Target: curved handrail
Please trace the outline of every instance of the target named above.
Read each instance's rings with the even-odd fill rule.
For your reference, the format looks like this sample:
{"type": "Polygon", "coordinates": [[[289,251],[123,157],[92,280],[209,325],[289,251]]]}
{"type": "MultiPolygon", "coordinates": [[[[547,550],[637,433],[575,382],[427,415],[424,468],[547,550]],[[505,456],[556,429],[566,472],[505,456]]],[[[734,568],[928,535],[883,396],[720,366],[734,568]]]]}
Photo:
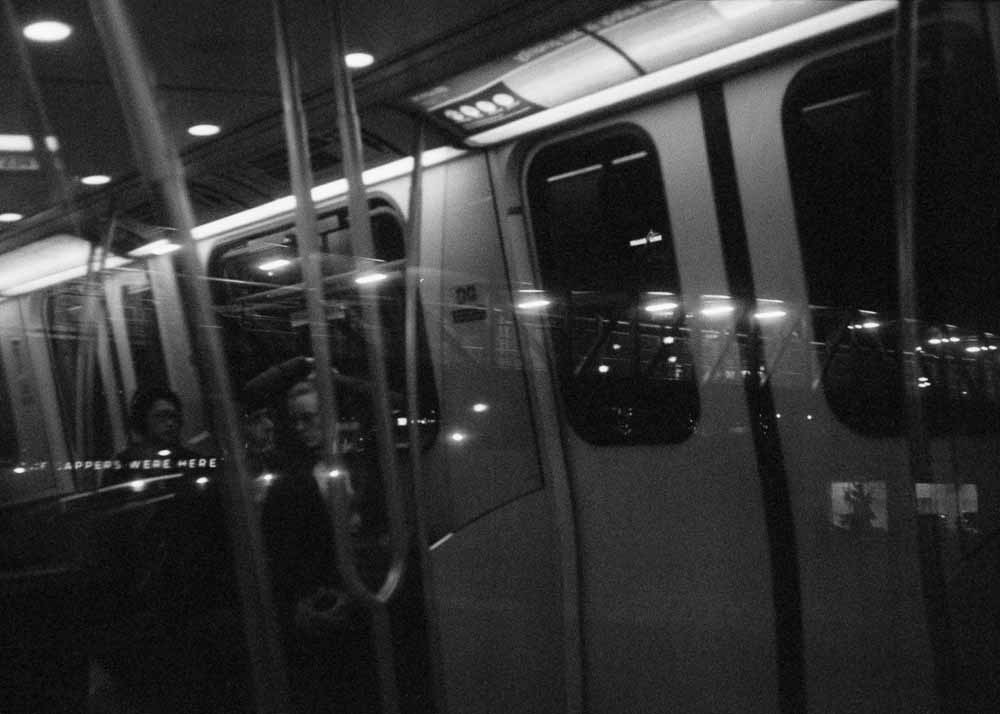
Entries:
{"type": "MultiPolygon", "coordinates": [[[[375,283],[359,284],[367,336],[368,359],[372,384],[379,469],[384,485],[390,537],[390,561],[383,583],[376,589],[369,588],[361,579],[349,545],[348,525],[350,517],[347,479],[339,477],[346,474],[337,458],[325,459],[322,467],[332,479],[330,506],[334,522],[338,567],[350,594],[374,607],[385,605],[400,587],[405,571],[410,539],[405,517],[405,498],[398,474],[391,417],[383,337],[375,283]]],[[[341,9],[338,2],[330,2],[329,7],[331,30],[331,48],[338,131],[340,136],[344,167],[349,189],[349,214],[352,218],[350,234],[353,256],[375,255],[369,215],[362,176],[363,162],[359,123],[354,95],[344,59],[345,47],[341,9]]]]}

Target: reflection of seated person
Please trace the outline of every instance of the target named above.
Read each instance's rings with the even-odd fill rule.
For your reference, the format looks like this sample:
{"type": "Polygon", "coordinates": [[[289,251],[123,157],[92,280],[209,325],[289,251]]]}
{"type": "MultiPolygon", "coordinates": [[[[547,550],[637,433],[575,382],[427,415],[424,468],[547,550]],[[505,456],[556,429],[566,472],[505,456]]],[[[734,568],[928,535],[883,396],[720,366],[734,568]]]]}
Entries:
{"type": "Polygon", "coordinates": [[[165,387],[155,387],[138,390],[134,395],[129,416],[129,424],[132,438],[129,444],[116,458],[121,468],[111,472],[105,478],[104,485],[108,485],[184,471],[189,467],[180,463],[202,456],[183,446],[180,438],[183,421],[182,403],[176,393],[165,387]]]}

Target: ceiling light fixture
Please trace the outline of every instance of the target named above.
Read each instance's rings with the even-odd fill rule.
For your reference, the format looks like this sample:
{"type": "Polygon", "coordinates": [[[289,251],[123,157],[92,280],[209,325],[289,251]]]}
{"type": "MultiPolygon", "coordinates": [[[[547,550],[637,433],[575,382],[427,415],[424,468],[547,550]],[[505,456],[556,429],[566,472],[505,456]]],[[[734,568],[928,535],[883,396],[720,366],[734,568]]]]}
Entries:
{"type": "Polygon", "coordinates": [[[213,124],[197,124],[187,128],[187,133],[192,136],[201,137],[206,137],[218,134],[221,130],[220,126],[213,124]]]}
{"type": "Polygon", "coordinates": [[[367,67],[373,64],[374,58],[371,54],[364,52],[352,52],[347,54],[346,54],[344,58],[346,66],[353,69],[358,69],[367,67]]]}
{"type": "Polygon", "coordinates": [[[72,28],[67,24],[60,21],[52,20],[45,20],[31,23],[23,28],[23,35],[28,39],[35,42],[52,43],[63,41],[69,37],[72,32],[72,28]]]}
{"type": "Polygon", "coordinates": [[[11,223],[19,221],[23,218],[23,214],[16,213],[12,212],[8,212],[4,213],[0,213],[0,222],[5,223],[11,223]]]}
{"type": "Polygon", "coordinates": [[[97,186],[104,185],[110,182],[111,180],[110,176],[99,174],[95,174],[82,177],[79,182],[89,186],[97,186]]]}

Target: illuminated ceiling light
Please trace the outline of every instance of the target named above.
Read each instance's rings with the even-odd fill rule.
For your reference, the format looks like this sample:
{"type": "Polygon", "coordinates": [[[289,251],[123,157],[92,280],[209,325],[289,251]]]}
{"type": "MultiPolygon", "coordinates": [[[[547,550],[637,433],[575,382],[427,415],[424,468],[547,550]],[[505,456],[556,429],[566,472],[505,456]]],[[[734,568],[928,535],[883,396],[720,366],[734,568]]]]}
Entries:
{"type": "Polygon", "coordinates": [[[198,124],[189,127],[186,132],[192,136],[201,137],[206,137],[218,134],[221,130],[220,126],[213,124],[198,124]]]}
{"type": "MultiPolygon", "coordinates": [[[[35,146],[34,141],[30,135],[24,134],[0,134],[0,151],[25,153],[33,151],[35,146]]],[[[45,136],[45,144],[49,151],[55,153],[59,148],[59,144],[58,139],[54,136],[45,136]]]]}
{"type": "Polygon", "coordinates": [[[970,346],[965,348],[965,351],[971,353],[977,353],[984,350],[984,349],[978,346],[970,346]]]}
{"type": "Polygon", "coordinates": [[[957,343],[961,341],[962,340],[958,337],[950,337],[949,339],[948,337],[948,342],[953,343],[957,343]]]}
{"type": "Polygon", "coordinates": [[[52,20],[45,20],[32,23],[24,27],[22,32],[25,37],[31,41],[47,43],[53,43],[62,41],[68,38],[72,32],[72,28],[67,24],[60,21],[52,20]]]}
{"type": "Polygon", "coordinates": [[[208,484],[209,482],[209,478],[203,476],[196,479],[196,483],[200,486],[204,486],[208,484]]]}
{"type": "Polygon", "coordinates": [[[104,185],[110,182],[111,180],[110,176],[99,174],[96,174],[90,175],[80,178],[80,182],[86,185],[93,186],[97,186],[104,185]]]}
{"type": "Polygon", "coordinates": [[[488,404],[482,403],[477,403],[472,406],[472,411],[476,413],[482,413],[486,412],[489,408],[488,404]]]}
{"type": "Polygon", "coordinates": [[[371,284],[383,281],[388,277],[385,273],[369,273],[361,275],[355,278],[355,283],[360,285],[371,284]]]}
{"type": "Polygon", "coordinates": [[[21,134],[0,134],[0,151],[9,152],[28,152],[32,151],[34,147],[34,143],[32,139],[29,135],[21,134]]]}
{"type": "Polygon", "coordinates": [[[731,313],[735,310],[735,307],[731,305],[716,305],[714,306],[707,307],[701,310],[701,315],[708,317],[713,317],[727,315],[731,313]]]}
{"type": "Polygon", "coordinates": [[[673,355],[669,357],[668,356],[667,362],[673,364],[675,364],[678,360],[677,356],[673,355]]]}
{"type": "Polygon", "coordinates": [[[866,321],[859,326],[864,329],[875,329],[879,327],[880,323],[876,321],[866,321]]]}
{"type": "Polygon", "coordinates": [[[665,345],[669,345],[674,343],[676,339],[672,336],[667,336],[662,339],[662,343],[665,345]]]}
{"type": "Polygon", "coordinates": [[[157,452],[157,455],[163,457],[170,456],[172,452],[168,449],[162,449],[157,452]]]}
{"type": "Polygon", "coordinates": [[[283,258],[279,258],[259,264],[257,268],[262,271],[268,272],[285,267],[291,264],[291,260],[283,258]]]}
{"type": "Polygon", "coordinates": [[[677,302],[669,301],[662,301],[651,303],[645,306],[645,310],[652,313],[669,312],[674,310],[679,306],[677,302]]]}
{"type": "Polygon", "coordinates": [[[598,372],[602,374],[606,374],[610,371],[610,367],[607,365],[603,365],[603,364],[598,366],[598,372]]]}
{"type": "Polygon", "coordinates": [[[0,223],[11,223],[19,221],[23,219],[23,214],[11,212],[4,213],[0,213],[0,223]]]}
{"type": "Polygon", "coordinates": [[[757,312],[754,317],[758,320],[778,319],[786,316],[787,312],[783,310],[768,310],[757,312]]]}
{"type": "Polygon", "coordinates": [[[371,54],[364,52],[352,52],[345,55],[344,59],[347,67],[353,69],[358,69],[367,67],[373,64],[374,58],[371,54]]]}
{"type": "Polygon", "coordinates": [[[22,466],[18,466],[13,469],[13,472],[17,474],[21,474],[26,473],[27,469],[26,468],[22,466]]]}
{"type": "Polygon", "coordinates": [[[457,431],[452,433],[449,437],[452,442],[459,443],[463,442],[467,439],[467,435],[463,432],[457,431]]]}
{"type": "Polygon", "coordinates": [[[543,308],[551,304],[551,301],[546,299],[538,299],[534,300],[529,300],[522,302],[517,305],[517,309],[527,310],[543,308]]]}
{"type": "Polygon", "coordinates": [[[404,427],[408,425],[408,419],[405,417],[397,417],[396,422],[397,426],[402,427],[404,427]]]}
{"type": "Polygon", "coordinates": [[[156,256],[168,254],[180,249],[180,245],[172,242],[165,238],[147,244],[128,252],[128,255],[132,257],[140,257],[152,255],[156,256]]]}
{"type": "Polygon", "coordinates": [[[927,341],[929,345],[937,345],[941,344],[943,340],[939,338],[932,338],[927,341]]]}

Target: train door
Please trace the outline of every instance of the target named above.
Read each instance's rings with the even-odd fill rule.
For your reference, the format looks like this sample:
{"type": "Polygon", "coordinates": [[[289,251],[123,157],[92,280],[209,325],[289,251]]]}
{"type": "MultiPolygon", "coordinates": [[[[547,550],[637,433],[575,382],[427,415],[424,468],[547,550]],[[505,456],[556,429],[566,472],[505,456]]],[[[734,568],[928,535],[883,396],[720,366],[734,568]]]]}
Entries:
{"type": "MultiPolygon", "coordinates": [[[[776,465],[761,461],[747,383],[747,364],[728,256],[723,249],[698,98],[686,95],[602,126],[545,141],[532,148],[523,164],[501,155],[496,167],[509,168],[511,185],[523,178],[520,197],[512,187],[502,201],[526,207],[533,248],[512,255],[524,326],[536,344],[550,347],[535,368],[551,369],[551,383],[539,382],[541,397],[559,405],[560,427],[545,440],[545,451],[563,459],[576,537],[583,689],[587,711],[777,711],[779,700],[796,703],[801,690],[794,562],[774,546],[790,529],[776,465]]],[[[519,216],[510,215],[505,225],[515,236],[523,232],[519,216]]]]}
{"type": "Polygon", "coordinates": [[[996,526],[997,214],[997,83],[989,47],[977,16],[961,17],[970,7],[952,6],[920,31],[916,123],[916,244],[917,344],[908,348],[917,372],[904,384],[893,189],[891,44],[888,38],[827,52],[726,83],[718,120],[732,135],[736,182],[733,209],[743,216],[758,298],[773,299],[783,315],[761,328],[767,373],[774,388],[799,544],[809,701],[814,711],[931,711],[937,696],[944,711],[985,711],[996,703],[996,552],[990,537],[996,526]],[[907,389],[920,405],[923,423],[916,428],[905,419],[907,389]]]}
{"type": "Polygon", "coordinates": [[[498,204],[483,154],[458,159],[426,175],[421,277],[429,346],[439,398],[440,426],[435,444],[427,451],[423,478],[429,481],[429,564],[433,587],[433,611],[440,654],[446,712],[575,711],[574,660],[578,660],[574,618],[575,582],[565,574],[566,545],[552,515],[551,493],[536,435],[539,423],[530,410],[529,367],[521,355],[517,308],[524,296],[511,289],[504,263],[505,247],[497,226],[498,204]]]}

